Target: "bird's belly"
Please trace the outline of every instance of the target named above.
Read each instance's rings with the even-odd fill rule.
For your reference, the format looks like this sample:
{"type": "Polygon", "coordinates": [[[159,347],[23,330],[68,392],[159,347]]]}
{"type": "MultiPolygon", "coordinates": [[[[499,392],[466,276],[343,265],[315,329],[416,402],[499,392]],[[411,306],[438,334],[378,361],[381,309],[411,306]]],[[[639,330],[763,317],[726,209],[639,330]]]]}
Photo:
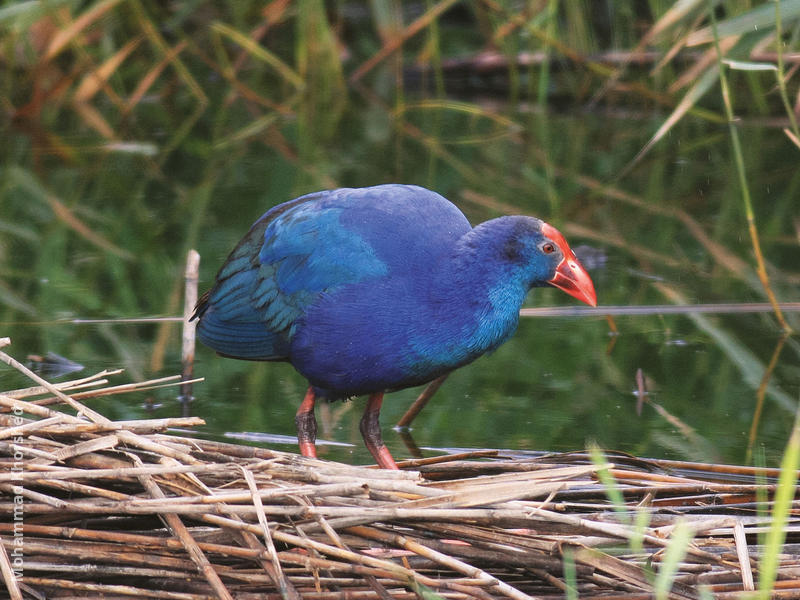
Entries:
{"type": "Polygon", "coordinates": [[[430,361],[418,356],[411,347],[398,341],[390,347],[386,340],[380,341],[374,335],[370,338],[357,336],[355,340],[345,335],[333,340],[325,336],[315,336],[310,331],[308,336],[297,336],[291,352],[291,364],[324,395],[333,398],[344,398],[388,390],[397,390],[425,383],[464,364],[460,361],[430,361]]]}
{"type": "MultiPolygon", "coordinates": [[[[381,312],[371,309],[378,303],[361,303],[349,298],[350,302],[342,302],[334,308],[329,304],[309,310],[297,325],[291,344],[290,363],[325,395],[336,398],[362,395],[380,391],[401,389],[425,383],[468,363],[498,346],[510,336],[516,325],[516,319],[500,326],[493,320],[490,328],[470,311],[459,314],[431,310],[425,306],[397,303],[393,310],[381,312]]],[[[369,295],[363,294],[358,298],[364,300],[369,295]]]]}

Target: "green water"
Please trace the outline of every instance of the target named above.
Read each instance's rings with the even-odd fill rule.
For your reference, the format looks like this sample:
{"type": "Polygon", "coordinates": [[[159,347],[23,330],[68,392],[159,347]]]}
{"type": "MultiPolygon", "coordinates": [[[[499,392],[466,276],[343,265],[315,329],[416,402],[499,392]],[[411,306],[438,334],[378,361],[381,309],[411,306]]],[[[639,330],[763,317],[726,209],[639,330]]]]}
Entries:
{"type": "MultiPolygon", "coordinates": [[[[617,316],[610,325],[601,306],[685,303],[763,302],[737,184],[726,125],[688,117],[631,172],[615,180],[667,115],[650,109],[533,110],[529,104],[474,97],[424,103],[428,95],[408,90],[401,112],[391,105],[388,77],[375,77],[368,94],[351,90],[334,106],[295,106],[289,115],[229,100],[229,84],[211,76],[201,83],[210,103],[202,107],[186,89],[139,107],[133,119],[115,121],[123,147],[103,140],[67,109],[43,114],[40,120],[5,121],[0,152],[0,334],[14,340],[8,351],[17,358],[54,352],[86,366],[80,376],[104,367],[125,367],[116,383],[179,373],[180,331],[176,325],[74,324],[70,320],[180,315],[183,260],[189,247],[201,252],[201,292],[238,239],[265,209],[301,194],[323,188],[397,182],[424,185],[450,198],[476,223],[511,211],[539,216],[563,230],[573,247],[584,244],[605,260],[591,270],[601,307],[590,317],[523,318],[515,337],[496,352],[454,373],[415,422],[411,434],[425,455],[456,448],[502,448],[517,451],[582,450],[589,441],[639,455],[709,461],[744,462],[758,386],[781,333],[771,314],[617,316]],[[645,373],[650,398],[675,418],[671,421],[648,404],[636,415],[636,369],[645,373]]],[[[194,371],[206,381],[195,386],[191,413],[205,418],[204,435],[268,433],[266,444],[293,451],[294,413],[307,384],[289,365],[252,363],[220,358],[200,346],[194,371]]],[[[800,281],[798,155],[777,127],[744,119],[740,127],[756,217],[774,288],[781,301],[797,301],[800,281]]],[[[790,337],[772,374],[755,446],[774,465],[784,446],[800,394],[800,345],[790,337]]],[[[365,399],[319,407],[320,437],[342,445],[320,445],[320,456],[359,463],[370,462],[357,429],[365,399]]],[[[90,401],[91,405],[113,419],[180,415],[175,390],[90,401]]],[[[392,426],[420,391],[413,388],[388,395],[382,414],[385,440],[398,460],[411,454],[392,426]]],[[[527,306],[574,305],[566,295],[550,289],[533,292],[527,306]]],[[[28,384],[21,377],[2,366],[0,390],[28,384]]],[[[796,330],[800,325],[797,313],[786,315],[796,330]]]]}

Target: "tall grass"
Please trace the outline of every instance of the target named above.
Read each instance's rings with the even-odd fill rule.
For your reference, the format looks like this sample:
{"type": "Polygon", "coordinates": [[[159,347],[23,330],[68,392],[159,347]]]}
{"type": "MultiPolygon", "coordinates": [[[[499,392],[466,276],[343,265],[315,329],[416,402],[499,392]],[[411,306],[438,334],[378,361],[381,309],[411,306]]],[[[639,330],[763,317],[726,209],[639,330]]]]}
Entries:
{"type": "MultiPolygon", "coordinates": [[[[717,25],[713,10],[709,11],[712,24],[721,91],[730,133],[737,174],[746,216],[749,234],[757,264],[757,273],[766,294],[775,311],[775,315],[783,330],[788,333],[792,331],[786,321],[780,308],[776,297],[770,285],[755,220],[751,197],[738,130],[734,124],[733,107],[731,92],[725,72],[717,25]]],[[[782,45],[782,40],[778,40],[778,46],[782,45]]],[[[776,13],[780,16],[780,8],[776,13]]],[[[777,56],[783,56],[780,51],[777,56]]]]}

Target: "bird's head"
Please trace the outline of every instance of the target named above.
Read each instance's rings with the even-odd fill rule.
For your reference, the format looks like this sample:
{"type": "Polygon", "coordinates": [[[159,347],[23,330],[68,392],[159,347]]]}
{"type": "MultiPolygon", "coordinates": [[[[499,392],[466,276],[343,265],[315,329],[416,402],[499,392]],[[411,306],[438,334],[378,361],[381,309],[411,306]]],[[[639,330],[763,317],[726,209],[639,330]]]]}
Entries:
{"type": "Polygon", "coordinates": [[[560,232],[554,227],[536,218],[521,216],[507,216],[489,221],[479,226],[474,230],[482,242],[475,240],[477,246],[485,244],[489,264],[502,264],[509,280],[517,280],[526,291],[532,287],[553,286],[592,306],[596,306],[597,300],[592,280],[560,232]]]}

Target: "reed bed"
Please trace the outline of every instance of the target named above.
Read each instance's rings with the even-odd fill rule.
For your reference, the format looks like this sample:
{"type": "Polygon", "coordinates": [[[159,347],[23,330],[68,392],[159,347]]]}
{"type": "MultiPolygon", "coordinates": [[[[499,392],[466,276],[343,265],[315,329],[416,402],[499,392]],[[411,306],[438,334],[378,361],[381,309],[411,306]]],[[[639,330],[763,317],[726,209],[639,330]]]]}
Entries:
{"type": "MultiPolygon", "coordinates": [[[[739,597],[754,587],[760,551],[759,537],[767,528],[779,470],[642,459],[620,454],[600,461],[586,453],[556,454],[518,460],[497,450],[404,461],[399,472],[329,462],[268,449],[223,443],[186,435],[185,428],[203,423],[196,417],[112,422],[75,399],[179,383],[163,380],[109,387],[109,372],[56,385],[49,384],[0,351],[3,360],[34,377],[37,386],[0,393],[0,569],[11,598],[155,598],[194,600],[213,598],[259,599],[512,598],[600,597],[630,600],[650,597],[660,587],[669,598],[698,598],[704,587],[717,598],[739,597]]],[[[800,518],[790,513],[783,553],[779,555],[774,597],[800,597],[800,518]]]]}

